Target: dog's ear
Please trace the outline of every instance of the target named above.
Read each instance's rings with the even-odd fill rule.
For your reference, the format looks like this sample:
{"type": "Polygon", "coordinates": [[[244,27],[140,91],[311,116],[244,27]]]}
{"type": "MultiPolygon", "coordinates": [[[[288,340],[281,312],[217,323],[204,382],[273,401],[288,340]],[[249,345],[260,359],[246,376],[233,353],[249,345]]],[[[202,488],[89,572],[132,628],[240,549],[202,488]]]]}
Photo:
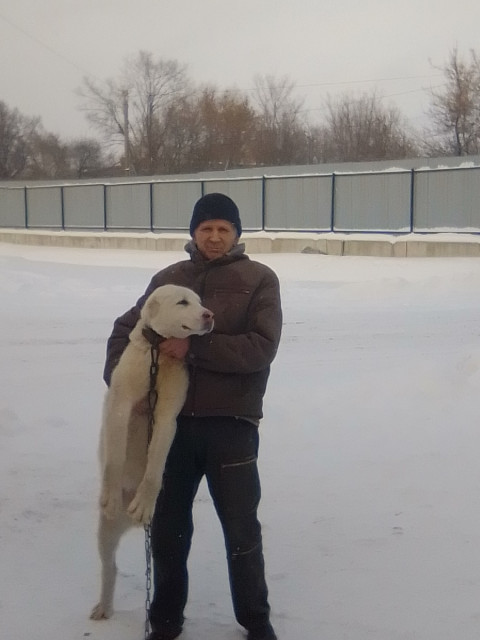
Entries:
{"type": "Polygon", "coordinates": [[[160,302],[154,298],[149,298],[146,303],[144,307],[144,316],[147,321],[154,317],[158,312],[160,308],[160,302]]]}

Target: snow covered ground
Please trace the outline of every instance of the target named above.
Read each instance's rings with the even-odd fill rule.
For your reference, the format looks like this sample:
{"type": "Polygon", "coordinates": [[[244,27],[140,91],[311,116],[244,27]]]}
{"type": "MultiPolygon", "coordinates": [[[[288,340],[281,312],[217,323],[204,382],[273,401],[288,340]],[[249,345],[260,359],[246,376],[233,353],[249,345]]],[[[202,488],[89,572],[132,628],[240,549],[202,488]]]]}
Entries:
{"type": "MultiPolygon", "coordinates": [[[[261,431],[260,469],[263,483],[262,520],[274,625],[281,640],[478,640],[480,633],[480,338],[480,259],[394,259],[269,254],[255,257],[276,269],[282,282],[285,322],[282,345],[272,371],[261,431]]],[[[101,378],[105,344],[113,319],[136,300],[156,270],[185,256],[181,253],[59,249],[1,244],[0,249],[0,576],[0,637],[15,640],[139,640],[144,636],[144,531],[134,530],[123,540],[118,559],[120,571],[113,619],[98,623],[87,618],[99,590],[95,534],[98,479],[96,453],[103,384],[101,378]]],[[[204,485],[195,507],[196,530],[190,563],[191,591],[183,640],[241,640],[245,635],[233,620],[220,530],[204,485]]]]}

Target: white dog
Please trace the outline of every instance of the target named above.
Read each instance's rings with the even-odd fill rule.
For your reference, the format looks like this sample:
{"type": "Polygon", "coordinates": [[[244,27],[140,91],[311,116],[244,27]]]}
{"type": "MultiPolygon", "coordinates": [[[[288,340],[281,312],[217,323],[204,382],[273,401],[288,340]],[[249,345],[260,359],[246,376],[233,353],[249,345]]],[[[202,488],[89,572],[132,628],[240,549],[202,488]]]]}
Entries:
{"type": "Polygon", "coordinates": [[[91,613],[91,618],[97,620],[110,617],[113,607],[113,597],[116,574],[115,554],[122,534],[134,524],[147,524],[152,517],[157,496],[160,490],[166,459],[176,431],[176,420],[185,400],[188,384],[188,372],[182,360],[159,354],[156,388],[158,395],[154,413],[153,431],[150,444],[148,440],[149,417],[132,412],[134,406],[148,395],[150,386],[151,344],[144,335],[144,329],[153,330],[158,336],[183,338],[195,334],[202,335],[213,330],[213,313],[201,305],[199,297],[190,289],[173,285],[166,285],[156,289],[146,301],[137,324],[130,334],[128,344],[113,372],[110,386],[105,396],[100,443],[100,458],[102,478],[98,543],[102,567],[101,590],[100,600],[91,613]]]}

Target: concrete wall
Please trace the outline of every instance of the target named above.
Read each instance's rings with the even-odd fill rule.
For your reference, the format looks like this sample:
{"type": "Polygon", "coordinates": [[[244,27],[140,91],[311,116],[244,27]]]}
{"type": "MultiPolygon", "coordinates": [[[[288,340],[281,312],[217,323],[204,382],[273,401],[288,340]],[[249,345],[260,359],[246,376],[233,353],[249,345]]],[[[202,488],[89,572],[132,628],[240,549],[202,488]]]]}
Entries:
{"type": "MultiPolygon", "coordinates": [[[[329,233],[321,234],[267,234],[261,233],[243,233],[242,238],[248,254],[275,253],[314,253],[343,256],[412,257],[480,257],[480,237],[471,235],[453,234],[446,236],[440,234],[424,235],[408,234],[401,236],[378,235],[373,236],[329,233]]],[[[99,232],[34,231],[28,230],[0,229],[0,242],[45,246],[80,248],[146,250],[159,251],[182,251],[189,238],[188,234],[171,234],[99,232]]]]}

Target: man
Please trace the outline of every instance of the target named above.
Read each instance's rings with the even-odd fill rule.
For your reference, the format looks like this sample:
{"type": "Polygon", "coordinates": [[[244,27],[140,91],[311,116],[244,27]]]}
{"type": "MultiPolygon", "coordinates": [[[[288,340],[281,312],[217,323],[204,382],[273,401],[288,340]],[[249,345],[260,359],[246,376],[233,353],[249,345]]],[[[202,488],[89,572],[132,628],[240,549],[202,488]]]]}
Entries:
{"type": "Polygon", "coordinates": [[[172,356],[185,359],[189,366],[190,382],[186,401],[177,422],[177,432],[167,460],[162,489],[158,498],[152,525],[152,547],[154,563],[154,594],[150,611],[151,633],[148,640],[172,640],[181,634],[188,589],[187,561],[193,532],[192,506],[201,478],[205,476],[224,533],[232,599],[236,619],[247,631],[247,640],[277,640],[271,623],[262,547],[261,526],[256,516],[260,497],[260,485],[257,467],[258,429],[270,365],[276,354],[281,332],[282,316],[278,278],[270,268],[249,259],[239,241],[242,229],[238,208],[230,198],[221,193],[204,195],[195,205],[190,226],[192,240],[186,247],[191,259],[176,263],[156,274],[135,307],[116,320],[108,342],[105,380],[108,385],[112,371],[128,341],[128,335],[136,323],[142,306],[148,296],[156,287],[169,283],[189,287],[199,294],[204,305],[214,312],[215,328],[211,334],[183,339],[170,338],[159,347],[172,356]]]}

